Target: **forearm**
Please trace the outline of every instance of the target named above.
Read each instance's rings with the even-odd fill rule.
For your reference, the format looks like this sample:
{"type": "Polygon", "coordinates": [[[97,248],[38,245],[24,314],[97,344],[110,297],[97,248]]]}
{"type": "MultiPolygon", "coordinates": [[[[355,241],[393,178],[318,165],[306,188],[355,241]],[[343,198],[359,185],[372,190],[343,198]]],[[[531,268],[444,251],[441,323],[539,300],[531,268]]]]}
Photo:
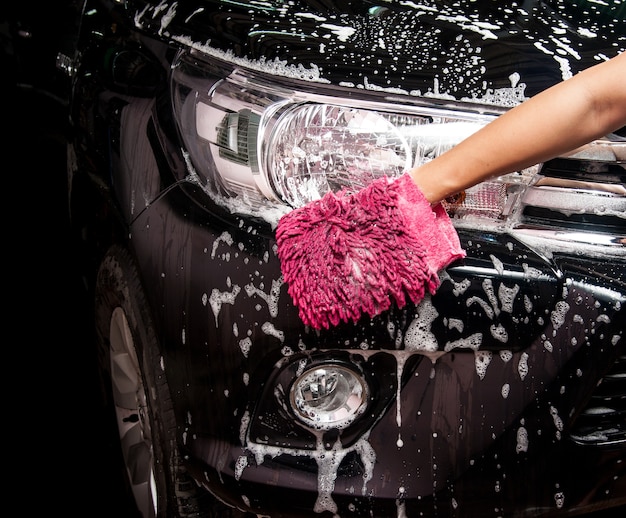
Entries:
{"type": "Polygon", "coordinates": [[[433,203],[491,177],[522,169],[572,150],[625,125],[626,87],[622,86],[619,77],[626,77],[626,53],[582,73],[541,93],[506,113],[438,158],[411,171],[411,175],[428,200],[433,203]]]}

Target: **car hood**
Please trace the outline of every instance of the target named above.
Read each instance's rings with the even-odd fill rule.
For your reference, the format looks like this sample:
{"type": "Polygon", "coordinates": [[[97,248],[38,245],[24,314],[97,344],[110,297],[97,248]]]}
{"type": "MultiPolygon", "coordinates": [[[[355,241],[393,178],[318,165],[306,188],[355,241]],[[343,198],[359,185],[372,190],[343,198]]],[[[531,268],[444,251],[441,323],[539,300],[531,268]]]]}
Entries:
{"type": "Polygon", "coordinates": [[[582,1],[498,1],[455,2],[436,0],[361,2],[342,0],[237,2],[213,0],[181,0],[169,2],[161,1],[129,2],[136,26],[187,47],[274,75],[344,87],[411,95],[486,102],[502,105],[512,105],[581,70],[626,48],[626,36],[618,34],[617,25],[624,20],[625,7],[618,3],[606,7],[582,1]]]}

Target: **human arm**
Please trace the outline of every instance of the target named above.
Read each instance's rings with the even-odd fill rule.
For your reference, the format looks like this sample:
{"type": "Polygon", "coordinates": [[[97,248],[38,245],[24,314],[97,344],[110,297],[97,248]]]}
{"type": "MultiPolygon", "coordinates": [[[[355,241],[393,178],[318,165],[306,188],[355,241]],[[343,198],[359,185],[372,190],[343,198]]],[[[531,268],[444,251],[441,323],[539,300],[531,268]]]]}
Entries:
{"type": "Polygon", "coordinates": [[[611,59],[593,66],[542,92],[505,113],[439,157],[410,171],[411,176],[429,202],[435,203],[489,178],[525,168],[563,154],[626,125],[626,52],[611,59]]]}

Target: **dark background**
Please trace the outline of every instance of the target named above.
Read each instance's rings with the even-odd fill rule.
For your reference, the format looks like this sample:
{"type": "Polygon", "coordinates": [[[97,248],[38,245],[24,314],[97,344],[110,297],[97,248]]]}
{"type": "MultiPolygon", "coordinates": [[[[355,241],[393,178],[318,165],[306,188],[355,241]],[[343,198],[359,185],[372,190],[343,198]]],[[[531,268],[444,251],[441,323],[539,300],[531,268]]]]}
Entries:
{"type": "Polygon", "coordinates": [[[71,81],[56,68],[56,53],[72,44],[67,35],[72,23],[71,0],[9,2],[3,0],[0,10],[0,111],[3,131],[0,141],[3,221],[4,307],[4,320],[8,330],[4,342],[6,354],[2,363],[5,382],[5,410],[3,422],[3,458],[13,460],[5,472],[10,481],[4,493],[13,510],[31,516],[55,512],[64,516],[117,517],[131,516],[117,475],[116,452],[106,432],[107,423],[99,395],[95,353],[92,345],[88,298],[79,272],[75,241],[70,233],[66,173],[67,99],[71,81]]]}
{"type": "MultiPolygon", "coordinates": [[[[0,12],[0,95],[3,135],[0,139],[4,244],[3,249],[4,269],[5,321],[10,331],[6,335],[3,367],[5,378],[4,450],[14,470],[5,472],[11,479],[6,501],[18,506],[19,514],[60,513],[64,516],[110,517],[123,518],[131,515],[119,481],[116,452],[107,435],[107,422],[100,402],[95,354],[93,350],[89,317],[89,301],[79,272],[75,241],[71,235],[68,215],[66,171],[67,99],[70,89],[69,78],[60,73],[55,64],[57,52],[71,47],[72,0],[8,2],[3,0],[0,12]]],[[[626,516],[614,511],[587,515],[594,518],[610,518],[626,516]]]]}

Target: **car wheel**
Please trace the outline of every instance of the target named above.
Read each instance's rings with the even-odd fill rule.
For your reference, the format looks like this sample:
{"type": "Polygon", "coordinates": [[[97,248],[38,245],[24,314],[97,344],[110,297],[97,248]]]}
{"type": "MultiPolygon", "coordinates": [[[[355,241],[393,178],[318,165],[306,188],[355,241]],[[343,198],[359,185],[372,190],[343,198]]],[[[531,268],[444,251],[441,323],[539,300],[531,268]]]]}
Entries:
{"type": "Polygon", "coordinates": [[[116,246],[105,256],[98,273],[95,292],[95,312],[100,368],[105,375],[103,381],[107,409],[114,417],[117,427],[112,427],[122,454],[125,476],[125,487],[135,504],[140,515],[145,518],[199,516],[197,486],[190,478],[181,462],[176,445],[174,413],[166,379],[162,370],[160,351],[137,271],[129,254],[116,246]]]}

